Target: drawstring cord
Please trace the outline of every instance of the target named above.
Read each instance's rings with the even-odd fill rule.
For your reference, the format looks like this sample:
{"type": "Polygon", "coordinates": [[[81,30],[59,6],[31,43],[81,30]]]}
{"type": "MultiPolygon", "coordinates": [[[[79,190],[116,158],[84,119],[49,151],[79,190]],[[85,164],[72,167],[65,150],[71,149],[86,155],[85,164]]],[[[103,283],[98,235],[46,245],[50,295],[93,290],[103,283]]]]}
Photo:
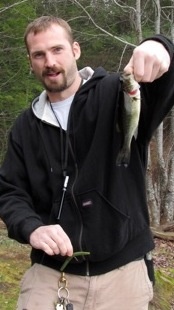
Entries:
{"type": "MultiPolygon", "coordinates": [[[[59,126],[60,130],[60,144],[61,160],[61,165],[64,178],[65,176],[66,178],[67,162],[66,156],[67,158],[68,156],[69,155],[65,153],[68,153],[67,146],[67,141],[65,144],[65,151],[64,148],[63,129],[57,116],[55,112],[51,103],[51,101],[50,103],[49,101],[50,107],[57,122],[59,126]]],[[[66,142],[68,138],[67,135],[66,133],[66,135],[66,142]]]]}

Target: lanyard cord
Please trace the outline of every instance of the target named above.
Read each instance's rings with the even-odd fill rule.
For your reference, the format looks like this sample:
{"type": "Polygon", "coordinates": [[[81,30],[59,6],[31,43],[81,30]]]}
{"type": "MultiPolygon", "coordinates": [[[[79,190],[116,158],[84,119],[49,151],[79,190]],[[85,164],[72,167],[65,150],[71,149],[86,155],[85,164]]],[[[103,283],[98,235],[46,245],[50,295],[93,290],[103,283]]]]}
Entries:
{"type": "MultiPolygon", "coordinates": [[[[65,147],[64,148],[63,129],[59,120],[54,110],[51,102],[49,100],[50,107],[60,128],[60,139],[61,157],[61,163],[63,175],[65,177],[67,176],[67,172],[68,158],[68,151],[70,143],[69,142],[69,132],[70,128],[69,123],[69,118],[71,110],[71,106],[69,112],[68,119],[66,135],[65,147]]],[[[78,89],[79,90],[83,83],[83,79],[82,78],[78,89]]],[[[72,107],[72,104],[71,105],[72,107]]]]}
{"type": "Polygon", "coordinates": [[[63,129],[57,116],[55,112],[51,103],[52,102],[49,102],[50,106],[51,109],[58,124],[60,129],[60,144],[61,160],[61,164],[63,176],[66,177],[67,169],[67,164],[68,150],[68,146],[67,148],[68,143],[68,141],[67,143],[69,133],[67,131],[66,135],[66,139],[65,150],[64,149],[64,144],[63,133],[63,129]]]}

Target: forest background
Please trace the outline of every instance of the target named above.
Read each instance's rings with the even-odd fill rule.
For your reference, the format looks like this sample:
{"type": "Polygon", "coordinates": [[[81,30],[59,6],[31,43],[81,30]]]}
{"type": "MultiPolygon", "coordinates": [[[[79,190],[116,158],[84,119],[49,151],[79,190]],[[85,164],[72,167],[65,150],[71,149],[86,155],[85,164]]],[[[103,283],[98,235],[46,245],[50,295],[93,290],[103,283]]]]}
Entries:
{"type": "MultiPolygon", "coordinates": [[[[130,0],[126,1],[106,0],[83,0],[79,1],[73,0],[0,0],[0,7],[0,123],[0,162],[2,161],[5,153],[8,131],[14,120],[23,108],[28,107],[31,103],[32,99],[40,93],[42,87],[30,73],[30,69],[23,40],[23,34],[28,23],[38,16],[43,15],[54,14],[63,18],[69,22],[74,32],[75,39],[80,43],[82,50],[82,55],[78,63],[79,69],[85,66],[97,67],[102,66],[108,71],[112,72],[121,71],[128,61],[134,47],[140,43],[144,38],[149,37],[156,33],[164,34],[174,42],[174,1],[146,0],[130,0]]],[[[148,203],[152,226],[157,227],[167,223],[173,223],[174,218],[174,111],[172,110],[164,122],[160,125],[153,138],[149,150],[149,161],[147,177],[147,185],[148,203]]]]}
{"type": "MultiPolygon", "coordinates": [[[[107,0],[15,0],[0,0],[0,163],[2,162],[5,153],[8,133],[11,126],[16,118],[22,110],[28,107],[33,99],[41,92],[42,88],[31,73],[23,40],[23,34],[28,23],[38,16],[43,15],[55,15],[63,18],[69,22],[74,32],[75,39],[80,43],[82,51],[82,55],[78,63],[79,70],[86,65],[95,68],[102,65],[108,72],[121,72],[129,59],[134,47],[140,43],[144,38],[149,37],[156,33],[164,34],[174,42],[174,0],[129,0],[125,1],[107,0]]],[[[152,230],[155,236],[171,241],[174,240],[174,120],[174,108],[156,131],[149,147],[149,158],[147,174],[147,193],[149,210],[152,230]]]]}

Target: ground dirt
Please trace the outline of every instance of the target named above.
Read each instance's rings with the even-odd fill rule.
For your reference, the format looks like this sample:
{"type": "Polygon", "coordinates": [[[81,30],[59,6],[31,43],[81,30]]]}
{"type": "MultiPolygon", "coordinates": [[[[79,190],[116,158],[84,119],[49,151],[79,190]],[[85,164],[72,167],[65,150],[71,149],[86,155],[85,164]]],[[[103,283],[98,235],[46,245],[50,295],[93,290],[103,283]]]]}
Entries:
{"type": "MultiPolygon", "coordinates": [[[[0,310],[16,310],[16,302],[19,291],[19,287],[21,278],[25,271],[30,265],[30,246],[22,245],[8,238],[6,230],[4,225],[0,220],[0,310]]],[[[164,241],[160,239],[155,238],[156,249],[153,252],[153,256],[155,265],[155,269],[156,283],[154,289],[154,298],[150,306],[150,310],[174,310],[174,241],[164,241]]]]}

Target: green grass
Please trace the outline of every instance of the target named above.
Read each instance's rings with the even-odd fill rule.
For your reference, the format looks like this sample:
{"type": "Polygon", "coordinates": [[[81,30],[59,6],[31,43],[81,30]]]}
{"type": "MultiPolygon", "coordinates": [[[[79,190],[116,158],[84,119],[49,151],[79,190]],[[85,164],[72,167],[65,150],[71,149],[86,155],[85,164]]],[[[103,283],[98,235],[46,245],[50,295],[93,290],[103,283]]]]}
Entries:
{"type": "Polygon", "coordinates": [[[155,275],[156,280],[156,284],[154,290],[154,299],[152,303],[153,307],[150,309],[159,310],[174,310],[174,269],[170,269],[170,267],[168,270],[160,269],[156,270],[155,275]],[[172,305],[173,303],[173,307],[172,305]]]}
{"type": "Polygon", "coordinates": [[[19,291],[20,282],[23,275],[26,270],[30,265],[30,261],[29,257],[30,247],[22,245],[14,241],[7,238],[6,231],[0,230],[0,310],[12,310],[16,309],[16,305],[19,291]]]}
{"type": "MultiPolygon", "coordinates": [[[[18,296],[21,278],[30,265],[30,246],[22,245],[13,240],[9,239],[7,236],[6,230],[3,228],[2,230],[2,225],[0,222],[0,310],[15,310],[18,296]]],[[[154,297],[153,301],[150,306],[149,310],[174,310],[174,268],[169,268],[160,268],[156,269],[156,284],[154,290],[154,297]]],[[[163,249],[160,250],[163,251],[163,249]]]]}

